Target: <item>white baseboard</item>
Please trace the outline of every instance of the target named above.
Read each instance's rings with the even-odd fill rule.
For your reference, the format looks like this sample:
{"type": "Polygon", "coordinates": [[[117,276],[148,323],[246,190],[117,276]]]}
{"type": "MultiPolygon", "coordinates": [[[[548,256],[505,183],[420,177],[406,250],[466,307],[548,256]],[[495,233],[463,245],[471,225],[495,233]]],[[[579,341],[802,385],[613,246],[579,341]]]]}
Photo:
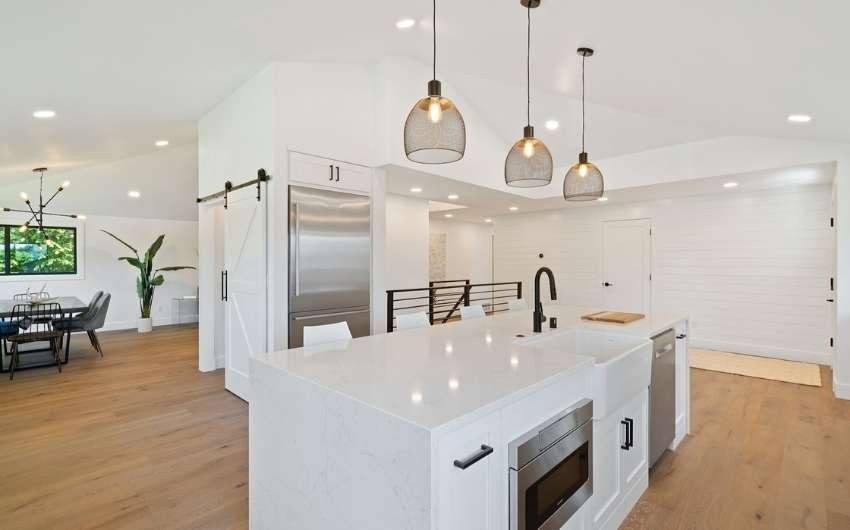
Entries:
{"type": "Polygon", "coordinates": [[[841,399],[850,400],[850,383],[842,383],[833,378],[833,388],[834,394],[837,398],[841,399]]]}
{"type": "MultiPolygon", "coordinates": [[[[101,331],[114,331],[121,330],[136,329],[138,325],[138,319],[132,319],[134,320],[112,321],[106,321],[101,331]]],[[[177,324],[177,322],[170,318],[158,318],[153,321],[154,327],[160,326],[177,324]]],[[[188,316],[179,323],[186,324],[198,322],[197,316],[193,316],[194,320],[188,316]]]]}
{"type": "Polygon", "coordinates": [[[753,355],[786,360],[804,362],[830,366],[832,365],[832,355],[826,352],[821,352],[791,349],[773,346],[769,346],[753,344],[732,343],[728,342],[703,339],[691,336],[689,342],[689,347],[753,355]]]}
{"type": "Polygon", "coordinates": [[[687,434],[686,422],[686,418],[685,414],[681,414],[676,420],[675,425],[675,435],[674,439],[668,447],[669,450],[674,451],[678,448],[679,444],[684,440],[687,434]]]}

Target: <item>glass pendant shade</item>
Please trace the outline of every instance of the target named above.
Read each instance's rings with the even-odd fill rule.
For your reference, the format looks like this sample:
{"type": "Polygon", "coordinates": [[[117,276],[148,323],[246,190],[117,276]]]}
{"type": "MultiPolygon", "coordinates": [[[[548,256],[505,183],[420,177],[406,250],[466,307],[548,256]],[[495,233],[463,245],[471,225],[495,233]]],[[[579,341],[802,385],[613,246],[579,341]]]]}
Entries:
{"type": "Polygon", "coordinates": [[[552,157],[546,145],[540,140],[534,137],[533,127],[527,126],[524,131],[524,136],[513,145],[508,154],[505,161],[505,181],[509,186],[526,188],[544,186],[551,182],[553,169],[552,157]]]}
{"type": "Polygon", "coordinates": [[[410,111],[404,126],[404,146],[407,157],[412,161],[425,164],[440,164],[458,161],[464,156],[466,141],[466,133],[464,120],[457,108],[451,100],[441,96],[440,81],[432,80],[428,85],[428,96],[419,100],[410,111]]]}
{"type": "Polygon", "coordinates": [[[588,162],[587,153],[583,152],[579,156],[579,162],[571,167],[566,174],[563,187],[563,194],[565,199],[569,201],[586,201],[595,200],[603,196],[604,192],[604,181],[602,173],[593,163],[588,162]]]}

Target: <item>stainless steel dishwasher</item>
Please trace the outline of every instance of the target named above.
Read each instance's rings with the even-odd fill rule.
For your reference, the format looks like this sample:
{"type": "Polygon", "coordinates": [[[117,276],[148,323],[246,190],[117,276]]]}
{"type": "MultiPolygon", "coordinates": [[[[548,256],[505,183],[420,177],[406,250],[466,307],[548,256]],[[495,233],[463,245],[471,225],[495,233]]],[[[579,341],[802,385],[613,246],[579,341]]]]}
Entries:
{"type": "Polygon", "coordinates": [[[653,352],[650,391],[650,425],[649,466],[653,467],[666,449],[672,442],[675,436],[676,368],[675,342],[676,338],[674,330],[669,329],[653,337],[653,352]]]}

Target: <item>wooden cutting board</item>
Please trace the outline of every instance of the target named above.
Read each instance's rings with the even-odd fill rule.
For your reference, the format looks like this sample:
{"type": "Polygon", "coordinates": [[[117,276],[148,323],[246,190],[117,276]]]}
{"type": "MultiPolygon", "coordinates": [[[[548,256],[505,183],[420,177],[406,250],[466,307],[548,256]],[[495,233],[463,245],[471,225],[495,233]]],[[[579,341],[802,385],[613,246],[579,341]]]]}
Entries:
{"type": "Polygon", "coordinates": [[[642,319],[646,316],[644,314],[623,312],[607,311],[603,311],[582,316],[582,320],[623,324],[629,323],[638,320],[642,319]]]}

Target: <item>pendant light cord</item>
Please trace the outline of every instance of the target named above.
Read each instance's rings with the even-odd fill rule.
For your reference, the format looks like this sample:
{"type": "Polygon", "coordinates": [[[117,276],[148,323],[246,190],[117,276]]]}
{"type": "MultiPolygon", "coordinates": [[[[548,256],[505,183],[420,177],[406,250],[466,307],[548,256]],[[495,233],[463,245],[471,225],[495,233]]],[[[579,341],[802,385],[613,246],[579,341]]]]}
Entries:
{"type": "Polygon", "coordinates": [[[582,54],[582,152],[585,152],[585,62],[586,56],[582,54]]]}
{"type": "Polygon", "coordinates": [[[527,7],[527,125],[530,126],[530,106],[531,102],[530,89],[530,58],[531,36],[531,20],[530,16],[531,10],[531,3],[529,0],[527,7]]]}
{"type": "Polygon", "coordinates": [[[432,79],[436,80],[436,58],[437,50],[436,27],[436,0],[433,0],[432,21],[433,45],[433,61],[432,63],[433,75],[432,79]]]}

